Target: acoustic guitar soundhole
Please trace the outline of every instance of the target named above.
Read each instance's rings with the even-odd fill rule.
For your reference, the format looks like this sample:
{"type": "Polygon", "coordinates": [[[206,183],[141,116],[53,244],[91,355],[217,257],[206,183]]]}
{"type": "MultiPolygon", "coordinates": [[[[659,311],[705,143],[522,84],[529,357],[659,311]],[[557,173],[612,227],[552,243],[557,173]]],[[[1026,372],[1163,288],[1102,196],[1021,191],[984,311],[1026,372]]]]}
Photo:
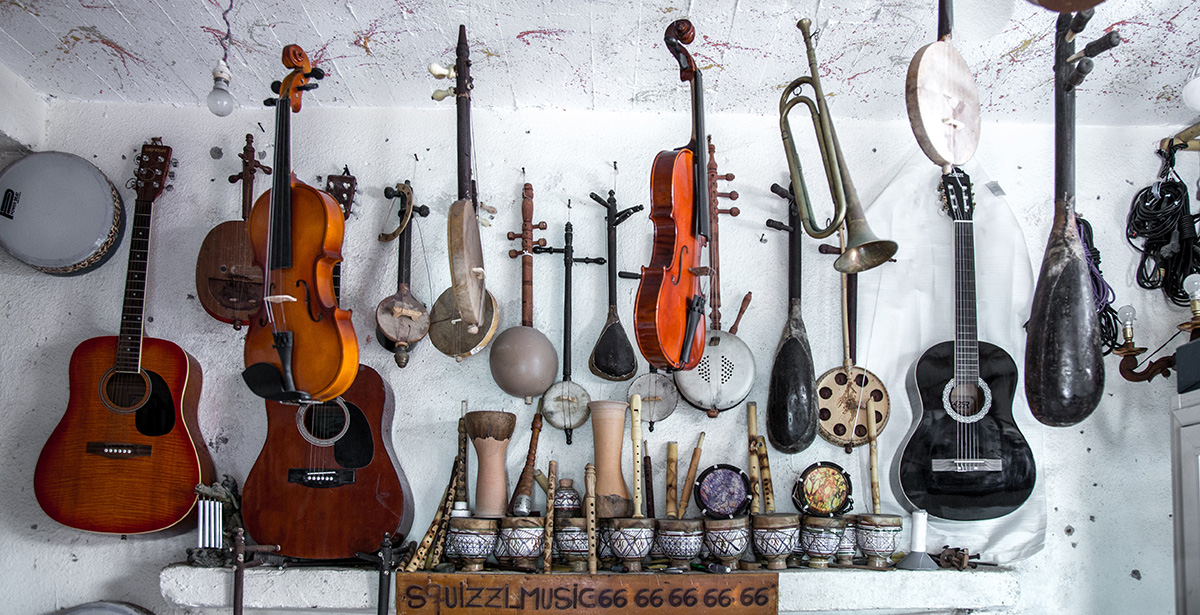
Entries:
{"type": "Polygon", "coordinates": [[[349,426],[349,413],[342,400],[338,398],[332,401],[307,405],[301,408],[297,417],[297,421],[305,438],[315,444],[325,446],[331,445],[344,435],[349,426]]]}
{"type": "Polygon", "coordinates": [[[110,371],[102,383],[103,390],[102,397],[110,409],[116,412],[125,413],[133,412],[143,405],[149,397],[150,385],[144,374],[140,372],[130,373],[110,371]]]}

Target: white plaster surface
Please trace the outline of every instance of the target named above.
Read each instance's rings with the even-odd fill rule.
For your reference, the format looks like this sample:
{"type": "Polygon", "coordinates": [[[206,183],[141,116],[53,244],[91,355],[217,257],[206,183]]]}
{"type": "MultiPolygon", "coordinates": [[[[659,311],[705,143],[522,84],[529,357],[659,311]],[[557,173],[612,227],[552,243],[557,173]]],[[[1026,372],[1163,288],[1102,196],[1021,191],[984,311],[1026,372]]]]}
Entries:
{"type": "Polygon", "coordinates": [[[30,151],[42,149],[46,136],[47,103],[44,96],[36,91],[18,74],[0,62],[0,110],[0,150],[30,151]]]}
{"type": "MultiPolygon", "coordinates": [[[[307,108],[293,120],[293,163],[299,177],[311,183],[348,165],[362,188],[346,234],[342,305],[353,310],[364,362],[381,372],[395,390],[397,405],[392,441],[413,488],[417,511],[413,534],[424,532],[449,476],[461,399],[475,408],[516,411],[519,425],[506,457],[512,482],[524,460],[533,408],[500,392],[491,380],[485,355],[458,364],[423,342],[404,371],[374,342],[373,308],[394,290],[396,250],[374,239],[390,219],[382,188],[411,178],[418,201],[434,210],[414,239],[414,292],[428,304],[449,284],[442,230],[455,185],[452,110],[307,108]]],[[[193,535],[110,536],[88,534],[57,525],[40,510],[32,493],[32,473],[39,451],[67,404],[67,360],[83,339],[116,332],[128,242],[108,264],[79,278],[42,275],[0,252],[0,304],[8,328],[0,352],[0,372],[6,375],[0,439],[0,561],[7,612],[39,614],[100,598],[138,602],[163,615],[224,612],[172,605],[160,594],[159,571],[184,557],[193,535]]],[[[1169,613],[1173,607],[1168,411],[1175,380],[1130,385],[1118,376],[1116,358],[1109,358],[1105,401],[1092,417],[1074,428],[1043,429],[1044,449],[1039,459],[1049,506],[1046,548],[1002,575],[963,576],[989,594],[1019,591],[1011,610],[1020,614],[1169,613]]],[[[173,340],[198,358],[205,372],[199,425],[219,470],[243,482],[264,442],[263,404],[241,382],[243,334],[208,317],[194,298],[194,264],[200,243],[213,224],[238,216],[240,191],[225,179],[240,168],[236,155],[248,130],[271,159],[270,111],[246,108],[222,120],[195,106],[52,102],[46,147],[74,152],[96,163],[118,185],[134,171],[133,154],[144,139],[161,135],[180,161],[174,186],[155,205],[146,334],[173,340]]],[[[563,223],[570,217],[580,257],[604,254],[603,212],[586,195],[615,187],[622,206],[648,202],[649,163],[659,150],[685,143],[691,121],[682,113],[479,110],[475,115],[477,176],[483,200],[500,209],[493,226],[482,233],[490,287],[501,303],[502,328],[519,322],[519,265],[507,257],[506,232],[520,227],[520,184],[533,183],[537,217],[550,225],[540,236],[561,245],[563,223]]],[[[750,289],[755,297],[738,333],[758,356],[758,379],[749,399],[765,404],[768,372],[786,310],[786,241],[763,225],[766,218],[784,216],[783,202],[768,191],[786,175],[775,115],[712,113],[708,122],[721,172],[734,172],[742,216],[721,221],[723,291],[728,315],[750,289]]],[[[1079,210],[1094,223],[1106,273],[1121,303],[1138,305],[1138,342],[1153,349],[1171,336],[1187,311],[1133,286],[1134,252],[1124,243],[1123,224],[1130,199],[1159,169],[1152,145],[1179,127],[1083,127],[1079,131],[1079,210]]],[[[1002,124],[987,116],[978,160],[1003,187],[1026,236],[1035,272],[1051,220],[1052,130],[1044,125],[1002,124]]],[[[838,120],[842,101],[831,102],[844,150],[864,203],[872,202],[914,143],[900,106],[886,122],[838,120]]],[[[733,410],[712,421],[686,405],[645,435],[655,462],[657,508],[662,511],[665,443],[675,439],[686,452],[702,430],[708,432],[702,463],[744,463],[745,413],[733,410]]],[[[818,372],[841,363],[837,276],[815,242],[806,239],[804,313],[818,372]]],[[[586,370],[586,357],[606,317],[604,268],[579,266],[575,272],[574,377],[596,399],[623,398],[627,384],[602,381],[586,370]]],[[[783,492],[810,463],[829,458],[849,468],[855,480],[859,512],[865,500],[865,451],[846,453],[818,439],[810,449],[790,457],[771,451],[780,509],[792,510],[783,492]]],[[[561,344],[561,259],[540,257],[535,263],[535,325],[561,344]]],[[[547,428],[540,439],[539,465],[557,458],[560,475],[580,481],[593,447],[586,424],[568,447],[561,433],[547,428]]],[[[644,212],[620,228],[620,268],[630,270],[648,262],[651,229],[644,212]]],[[[867,603],[889,606],[893,593],[867,576],[855,588],[867,603]]],[[[811,187],[823,185],[810,136],[799,137],[811,187]]],[[[636,283],[619,282],[621,316],[629,328],[636,283]]],[[[357,580],[311,591],[369,593],[370,580],[357,580]]],[[[1179,168],[1188,182],[1196,181],[1196,158],[1186,153],[1179,168]]],[[[903,382],[887,382],[894,404],[906,399],[903,382]]],[[[802,574],[806,593],[824,576],[802,574]]],[[[977,241],[1007,241],[978,229],[977,241]]],[[[481,76],[477,97],[492,95],[481,76]]]]}

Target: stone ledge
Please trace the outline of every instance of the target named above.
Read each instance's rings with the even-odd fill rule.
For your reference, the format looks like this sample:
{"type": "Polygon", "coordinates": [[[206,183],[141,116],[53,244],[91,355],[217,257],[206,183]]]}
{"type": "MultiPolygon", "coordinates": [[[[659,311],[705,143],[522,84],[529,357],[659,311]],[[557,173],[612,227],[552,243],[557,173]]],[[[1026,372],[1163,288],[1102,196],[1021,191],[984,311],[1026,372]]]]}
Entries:
{"type": "MultiPolygon", "coordinates": [[[[1005,611],[1016,605],[1019,594],[1019,584],[1011,568],[986,568],[970,571],[875,571],[855,569],[796,569],[780,572],[780,614],[822,612],[891,614],[951,612],[956,609],[970,609],[975,612],[1005,611]]],[[[377,572],[365,569],[321,568],[279,568],[258,567],[246,571],[244,604],[247,610],[288,612],[302,609],[306,612],[376,613],[377,572]]],[[[160,590],[167,602],[196,609],[229,609],[232,597],[233,570],[194,567],[177,563],[164,568],[160,575],[160,590]]]]}

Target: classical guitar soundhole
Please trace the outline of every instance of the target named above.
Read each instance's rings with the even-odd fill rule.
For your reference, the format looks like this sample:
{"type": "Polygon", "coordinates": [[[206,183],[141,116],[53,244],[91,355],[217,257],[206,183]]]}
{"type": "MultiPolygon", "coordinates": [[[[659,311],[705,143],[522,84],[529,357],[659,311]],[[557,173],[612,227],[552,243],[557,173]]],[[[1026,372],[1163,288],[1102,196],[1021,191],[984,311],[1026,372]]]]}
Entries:
{"type": "Polygon", "coordinates": [[[296,419],[298,428],[305,439],[318,446],[331,446],[345,434],[350,425],[349,411],[340,397],[328,402],[310,404],[301,406],[297,412],[296,419]]]}
{"type": "Polygon", "coordinates": [[[149,398],[151,390],[150,382],[143,370],[135,373],[119,372],[112,368],[101,380],[99,393],[103,402],[110,410],[120,413],[132,413],[146,403],[149,398]]]}

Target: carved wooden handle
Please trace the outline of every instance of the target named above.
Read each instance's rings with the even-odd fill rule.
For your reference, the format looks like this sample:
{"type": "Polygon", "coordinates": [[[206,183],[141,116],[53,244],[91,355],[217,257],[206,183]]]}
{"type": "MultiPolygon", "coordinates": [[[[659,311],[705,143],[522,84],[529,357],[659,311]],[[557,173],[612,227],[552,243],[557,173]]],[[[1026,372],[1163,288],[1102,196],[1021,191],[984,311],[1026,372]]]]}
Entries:
{"type": "Polygon", "coordinates": [[[534,416],[531,427],[531,437],[525,465],[522,471],[511,499],[508,506],[508,511],[511,516],[526,516],[530,514],[529,506],[532,495],[533,477],[535,466],[538,441],[543,421],[542,415],[539,413],[534,416]],[[526,501],[521,510],[514,510],[519,498],[524,498],[526,501]]]}
{"type": "Polygon", "coordinates": [[[757,436],[756,441],[756,453],[761,474],[763,503],[763,509],[766,514],[771,514],[775,513],[774,492],[770,469],[768,453],[764,436],[757,436]]]}
{"type": "Polygon", "coordinates": [[[760,504],[760,479],[757,429],[757,408],[755,402],[749,402],[747,406],[748,440],[748,472],[750,480],[751,497],[750,514],[757,514],[761,513],[760,504]]]}
{"type": "Polygon", "coordinates": [[[697,444],[694,449],[686,478],[679,502],[677,511],[679,518],[685,518],[686,512],[689,506],[689,502],[693,488],[693,485],[699,465],[705,433],[701,431],[697,444]]]}
{"type": "Polygon", "coordinates": [[[595,501],[596,479],[594,465],[590,463],[585,465],[585,484],[586,494],[584,500],[588,541],[588,566],[590,574],[596,574],[598,566],[597,552],[598,548],[596,533],[596,506],[595,501]]]}
{"type": "Polygon", "coordinates": [[[666,518],[678,518],[677,507],[677,479],[678,447],[677,442],[669,442],[668,447],[666,473],[666,518]]]}

